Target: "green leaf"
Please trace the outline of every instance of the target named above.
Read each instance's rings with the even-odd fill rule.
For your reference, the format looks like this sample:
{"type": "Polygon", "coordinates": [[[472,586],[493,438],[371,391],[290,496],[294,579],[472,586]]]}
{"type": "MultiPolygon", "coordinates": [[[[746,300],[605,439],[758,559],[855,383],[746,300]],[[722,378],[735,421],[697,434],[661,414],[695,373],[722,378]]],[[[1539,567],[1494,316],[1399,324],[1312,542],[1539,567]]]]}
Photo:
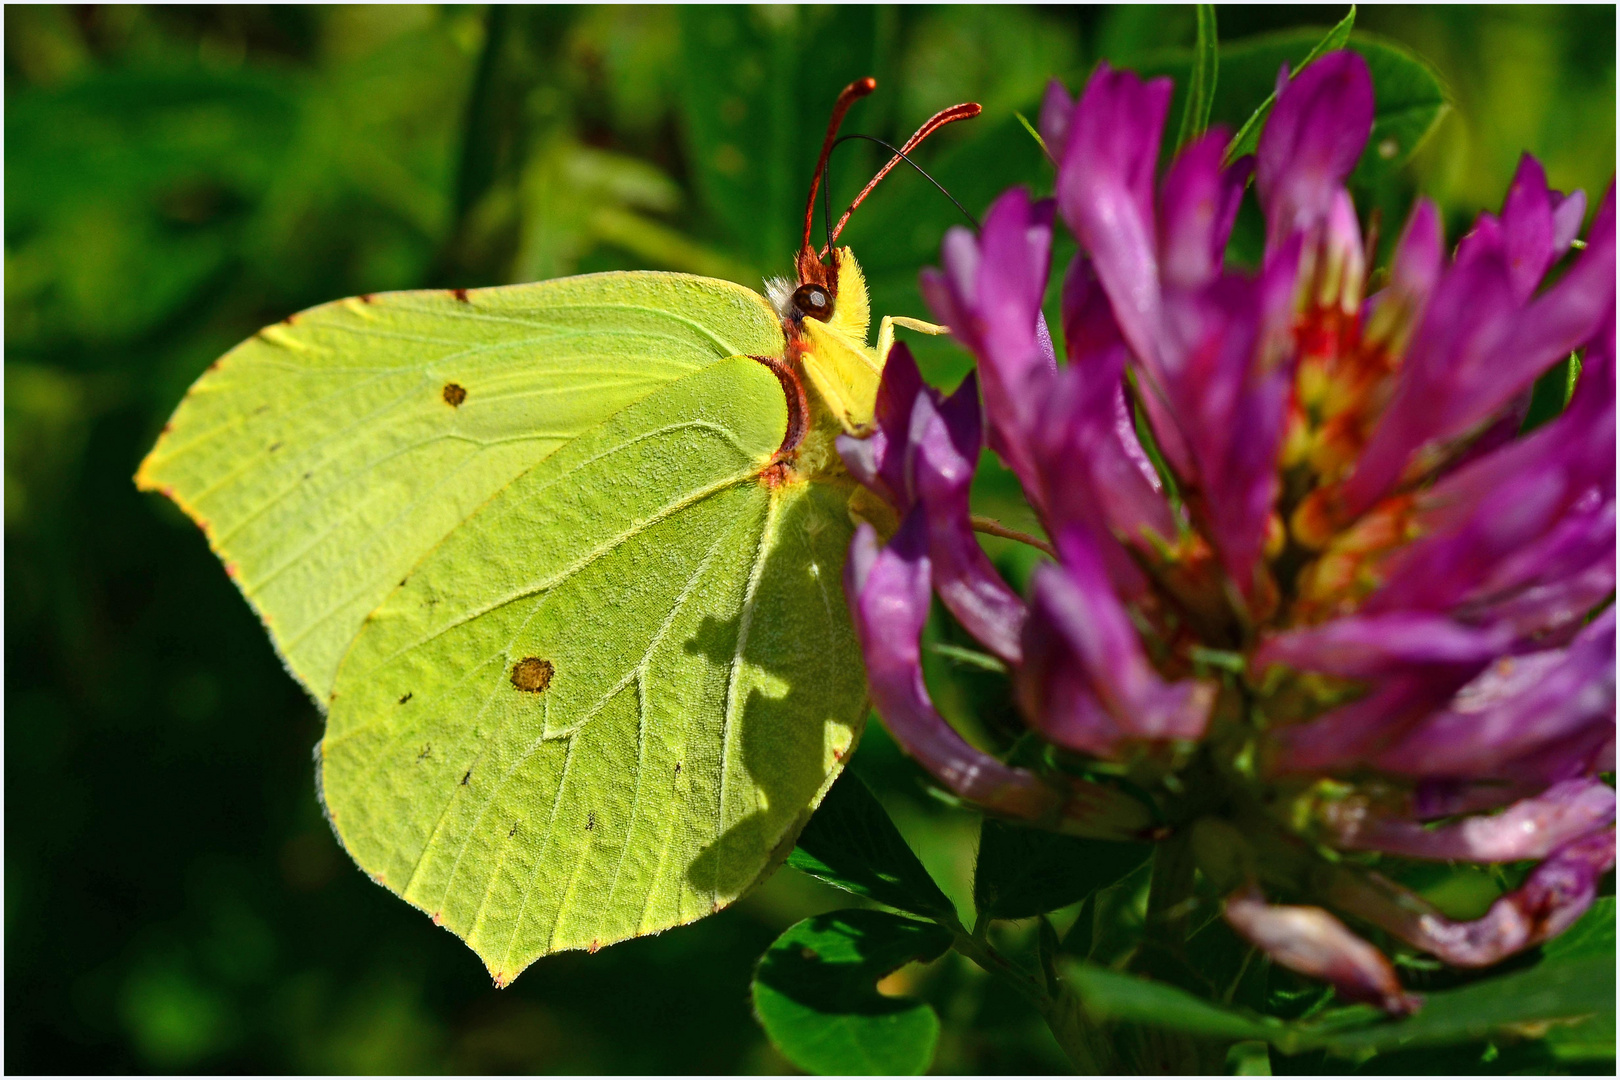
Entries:
{"type": "Polygon", "coordinates": [[[1074,961],[1064,962],[1063,975],[1080,995],[1089,1014],[1099,1021],[1124,1021],[1193,1034],[1239,1040],[1266,1039],[1288,1054],[1319,1048],[1346,1055],[1464,1042],[1524,1031],[1527,1025],[1553,1024],[1564,1029],[1570,1057],[1601,1055],[1612,1044],[1615,1004],[1612,900],[1605,911],[1595,911],[1569,932],[1577,938],[1530,968],[1425,995],[1419,1012],[1402,1020],[1386,1020],[1365,1005],[1332,1010],[1313,1021],[1285,1022],[1216,1004],[1169,984],[1074,961]]]}
{"type": "Polygon", "coordinates": [[[1616,898],[1610,896],[1596,899],[1582,918],[1564,932],[1543,946],[1543,964],[1595,955],[1606,955],[1614,953],[1616,948],[1616,898]]]}
{"type": "Polygon", "coordinates": [[[1435,129],[1447,107],[1446,96],[1438,75],[1427,63],[1402,46],[1360,34],[1349,46],[1367,62],[1374,86],[1375,114],[1367,145],[1350,180],[1355,184],[1374,184],[1404,163],[1435,129]]]}
{"type": "Polygon", "coordinates": [[[827,1074],[920,1074],[929,1068],[939,1033],[939,1020],[931,1006],[913,999],[884,996],[875,988],[878,980],[913,960],[934,960],[950,946],[951,934],[939,926],[880,911],[844,910],[817,916],[794,925],[778,938],[761,960],[751,989],[755,1010],[771,1041],[796,1065],[809,1072],[827,1074]]]}
{"type": "Polygon", "coordinates": [[[929,917],[957,917],[953,906],[919,861],[881,805],[859,777],[847,774],[835,783],[799,837],[797,846],[788,859],[789,865],[834,886],[896,908],[929,917]]]}
{"type": "Polygon", "coordinates": [[[1219,59],[1215,10],[1213,4],[1197,4],[1196,8],[1197,32],[1191,77],[1176,146],[1181,148],[1200,137],[1208,126],[1216,88],[1219,59]]]}
{"type": "MultiPolygon", "coordinates": [[[[798,244],[805,198],[814,173],[828,111],[842,88],[852,80],[878,72],[881,46],[888,36],[880,31],[881,13],[871,6],[825,7],[696,5],[679,9],[682,62],[676,72],[686,157],[704,202],[733,250],[765,272],[783,272],[798,244]]],[[[873,156],[869,151],[845,149],[836,156],[834,202],[855,193],[873,156]]],[[[870,130],[895,100],[890,95],[858,103],[852,111],[849,130],[870,130]]]]}
{"type": "Polygon", "coordinates": [[[724,282],[672,274],[608,274],[488,290],[386,294],[331,303],[264,331],[226,356],[186,398],[138,479],[171,495],[199,520],[299,678],[330,707],[318,765],[327,812],[350,854],[365,871],[468,942],[503,986],[539,955],[591,948],[693,921],[731,903],[778,863],[852,748],[867,709],[860,657],[838,584],[851,533],[845,485],[765,477],[789,422],[781,383],[754,355],[779,356],[784,346],[774,313],[757,293],[724,282]]]}
{"type": "Polygon", "coordinates": [[[1034,140],[1043,152],[1049,159],[1052,155],[1043,138],[1034,126],[1023,113],[1015,111],[1015,117],[1023,128],[1034,140]]]}
{"type": "Polygon", "coordinates": [[[1307,1028],[1299,1032],[1304,1042],[1347,1053],[1449,1043],[1483,1038],[1524,1025],[1604,1016],[1611,1025],[1615,1014],[1615,954],[1611,952],[1557,962],[1544,962],[1526,970],[1482,980],[1457,989],[1427,994],[1422,1008],[1409,1019],[1317,1036],[1307,1028]]]}
{"type": "Polygon", "coordinates": [[[1016,919],[1032,917],[1078,902],[1097,890],[1112,885],[1142,865],[1151,854],[1151,845],[1078,838],[1017,826],[986,817],[982,825],[974,884],[974,899],[981,918],[1016,919]]]}
{"type": "MultiPolygon", "coordinates": [[[[1238,130],[1227,150],[1226,158],[1228,162],[1254,151],[1257,145],[1260,132],[1275,102],[1275,90],[1260,104],[1238,130]]],[[[1353,4],[1346,16],[1323,36],[1298,64],[1290,68],[1291,77],[1319,56],[1346,47],[1356,16],[1356,8],[1353,4]]],[[[1227,60],[1229,65],[1233,60],[1229,53],[1227,60]]],[[[1272,72],[1274,76],[1278,67],[1273,65],[1272,72]]]]}
{"type": "Polygon", "coordinates": [[[1581,365],[1579,358],[1573,354],[1559,362],[1537,379],[1533,387],[1532,399],[1519,433],[1524,434],[1559,416],[1571,398],[1578,378],[1581,365]]]}
{"type": "Polygon", "coordinates": [[[1063,966],[1063,975],[1076,989],[1088,1013],[1097,1021],[1124,1021],[1193,1034],[1238,1040],[1275,1038],[1278,1029],[1271,1024],[1199,998],[1187,991],[1164,983],[1094,965],[1070,961],[1063,966]]]}

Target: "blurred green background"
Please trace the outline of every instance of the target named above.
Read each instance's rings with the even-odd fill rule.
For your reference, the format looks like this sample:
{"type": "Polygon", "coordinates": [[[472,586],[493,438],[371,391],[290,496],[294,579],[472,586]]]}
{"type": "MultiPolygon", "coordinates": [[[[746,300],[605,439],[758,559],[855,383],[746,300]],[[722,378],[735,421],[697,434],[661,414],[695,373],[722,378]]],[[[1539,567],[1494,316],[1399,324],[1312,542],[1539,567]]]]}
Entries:
{"type": "MultiPolygon", "coordinates": [[[[787,869],[731,911],[658,938],[544,960],[499,992],[469,950],[353,869],[320,819],[309,757],[321,724],[196,530],[163,500],[135,492],[130,474],[185,389],[212,359],[260,326],[326,299],[393,288],[488,285],[612,268],[668,268],[727,276],[757,287],[761,274],[786,272],[825,113],[843,83],[874,73],[880,92],[856,107],[847,128],[899,140],[938,107],[972,98],[986,115],[941,133],[919,157],[975,213],[1008,184],[1050,185],[1050,172],[1013,113],[1032,115],[1049,75],[1078,87],[1095,60],[1151,64],[1193,40],[1192,8],[7,7],[5,11],[6,1071],[758,1072],[787,1069],[749,1018],[750,966],[781,928],[846,900],[787,869]]],[[[1440,71],[1452,107],[1413,161],[1364,198],[1396,207],[1416,189],[1441,201],[1453,239],[1476,210],[1497,205],[1521,150],[1540,155],[1555,186],[1600,195],[1615,166],[1615,8],[1602,7],[1365,8],[1356,28],[1406,45],[1440,71]]],[[[1062,1064],[1039,1021],[949,961],[919,976],[946,1021],[939,1071],[1045,1072],[1062,1064]]],[[[915,175],[896,173],[845,233],[869,272],[876,313],[925,315],[914,284],[956,211],[915,175]]],[[[855,760],[938,878],[965,899],[977,820],[928,797],[920,776],[874,725],[855,760]]],[[[1219,8],[1222,41],[1337,22],[1343,7],[1219,8]]],[[[878,160],[858,143],[834,160],[834,194],[847,200],[878,160]]],[[[947,342],[917,346],[932,377],[949,381],[967,366],[947,342]]]]}

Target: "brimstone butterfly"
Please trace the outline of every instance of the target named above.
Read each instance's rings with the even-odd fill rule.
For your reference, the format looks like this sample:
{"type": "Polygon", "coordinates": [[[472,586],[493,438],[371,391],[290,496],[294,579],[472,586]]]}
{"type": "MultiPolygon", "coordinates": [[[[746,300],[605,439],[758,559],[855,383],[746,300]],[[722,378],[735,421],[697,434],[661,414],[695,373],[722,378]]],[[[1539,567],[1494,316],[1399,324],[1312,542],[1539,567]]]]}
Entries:
{"type": "MultiPolygon", "coordinates": [[[[813,250],[808,212],[796,283],[772,282],[769,299],[733,283],[667,272],[604,273],[518,286],[365,295],[319,306],[263,330],[222,357],[191,388],[136,475],[138,486],[173,498],[196,522],[266,626],[287,668],[328,712],[316,764],[328,817],[345,847],[364,871],[467,941],[501,985],[547,952],[603,945],[692,921],[732,902],[779,863],[856,743],[867,708],[863,670],[840,587],[854,487],[832,447],[835,434],[867,425],[895,324],[938,333],[930,324],[886,318],[872,349],[866,284],[849,249],[813,250]]],[[[819,182],[843,111],[876,85],[864,79],[839,97],[815,181],[819,182]]],[[[939,125],[979,111],[970,105],[942,112],[905,149],[939,125]]]]}

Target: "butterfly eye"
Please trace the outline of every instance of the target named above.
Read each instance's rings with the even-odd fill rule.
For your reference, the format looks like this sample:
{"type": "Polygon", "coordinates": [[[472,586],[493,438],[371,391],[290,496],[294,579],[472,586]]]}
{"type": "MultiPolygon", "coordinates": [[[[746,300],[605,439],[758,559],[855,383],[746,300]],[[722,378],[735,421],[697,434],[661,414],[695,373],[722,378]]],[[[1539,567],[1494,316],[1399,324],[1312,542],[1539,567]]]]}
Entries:
{"type": "Polygon", "coordinates": [[[833,300],[827,290],[817,285],[807,284],[799,286],[793,295],[793,304],[802,314],[824,321],[832,314],[833,300]]]}

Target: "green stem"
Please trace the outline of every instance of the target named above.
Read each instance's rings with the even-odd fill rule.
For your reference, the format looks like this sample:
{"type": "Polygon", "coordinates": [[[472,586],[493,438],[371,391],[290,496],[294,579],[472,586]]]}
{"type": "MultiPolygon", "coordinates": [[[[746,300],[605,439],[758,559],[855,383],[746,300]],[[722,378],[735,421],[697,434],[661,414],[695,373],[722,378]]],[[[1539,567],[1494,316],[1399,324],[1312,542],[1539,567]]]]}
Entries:
{"type": "Polygon", "coordinates": [[[953,947],[990,975],[1024,998],[1042,1017],[1058,1044],[1079,1074],[1099,1075],[1107,1071],[1101,1066],[1108,1060],[1107,1045],[1100,1030],[1090,1022],[1072,990],[1064,986],[1050,987],[997,952],[981,934],[986,927],[983,919],[972,934],[957,920],[953,918],[940,921],[953,935],[953,947]]]}

